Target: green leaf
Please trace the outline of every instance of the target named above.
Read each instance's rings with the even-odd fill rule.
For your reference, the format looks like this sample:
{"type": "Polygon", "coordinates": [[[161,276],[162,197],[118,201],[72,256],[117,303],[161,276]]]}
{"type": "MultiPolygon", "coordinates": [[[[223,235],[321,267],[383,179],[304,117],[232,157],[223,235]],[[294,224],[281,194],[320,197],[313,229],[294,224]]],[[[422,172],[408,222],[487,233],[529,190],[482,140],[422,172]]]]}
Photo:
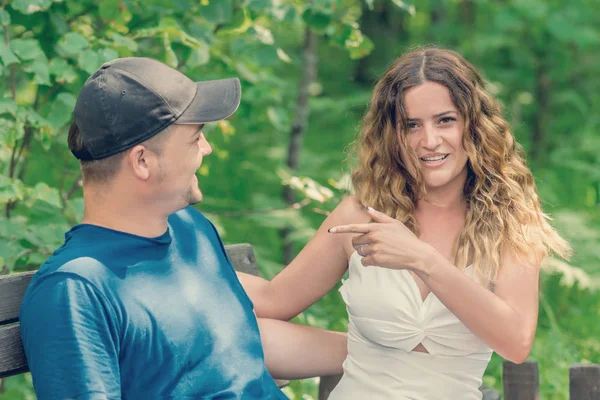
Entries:
{"type": "Polygon", "coordinates": [[[93,74],[102,64],[99,60],[98,54],[94,51],[90,49],[87,49],[81,52],[78,58],[78,64],[82,70],[89,74],[93,74]]]}
{"type": "Polygon", "coordinates": [[[235,66],[236,71],[239,73],[242,78],[249,82],[254,83],[258,82],[259,78],[257,74],[249,69],[247,65],[242,62],[238,62],[235,66]]]}
{"type": "Polygon", "coordinates": [[[23,123],[0,118],[0,132],[4,132],[2,136],[0,136],[3,140],[0,141],[0,144],[4,144],[10,148],[15,148],[17,141],[21,139],[24,135],[24,127],[23,123]]]}
{"type": "Polygon", "coordinates": [[[119,57],[119,54],[114,50],[109,48],[105,48],[97,51],[98,60],[100,64],[101,65],[106,62],[113,60],[119,57]]]}
{"type": "Polygon", "coordinates": [[[112,33],[110,37],[114,43],[115,47],[117,47],[116,51],[120,51],[120,47],[130,52],[134,53],[138,51],[138,46],[136,42],[130,38],[124,36],[118,33],[112,33]]]}
{"type": "Polygon", "coordinates": [[[0,98],[0,115],[6,113],[12,114],[13,118],[16,114],[17,109],[17,105],[15,101],[13,99],[5,98],[0,98]]]}
{"type": "Polygon", "coordinates": [[[34,252],[30,254],[29,254],[27,259],[27,263],[30,265],[41,265],[48,259],[48,255],[42,253],[34,252]]]}
{"type": "Polygon", "coordinates": [[[11,17],[9,13],[6,9],[2,9],[1,11],[0,9],[0,24],[4,26],[7,26],[11,24],[11,17]]]}
{"type": "Polygon", "coordinates": [[[30,107],[20,107],[17,111],[17,120],[26,122],[30,125],[35,128],[41,128],[49,126],[49,122],[37,112],[37,111],[30,107]]]}
{"type": "Polygon", "coordinates": [[[207,64],[210,59],[210,53],[208,45],[204,44],[204,46],[192,50],[187,60],[186,65],[191,68],[195,68],[207,64]]]}
{"type": "Polygon", "coordinates": [[[34,74],[34,81],[39,84],[49,86],[51,85],[49,67],[47,59],[46,60],[45,56],[37,59],[28,65],[24,66],[24,71],[34,74]]]}
{"type": "Polygon", "coordinates": [[[5,42],[2,40],[0,40],[0,59],[1,59],[4,66],[7,66],[14,63],[19,63],[20,61],[19,60],[11,50],[10,48],[6,46],[5,42]]]}
{"type": "Polygon", "coordinates": [[[514,1],[513,6],[526,18],[531,22],[536,21],[542,21],[547,18],[548,11],[549,7],[546,1],[542,0],[522,0],[518,1],[514,1]]]}
{"type": "Polygon", "coordinates": [[[167,32],[163,33],[163,44],[165,51],[165,63],[173,68],[177,68],[178,66],[178,59],[176,55],[171,46],[171,42],[170,41],[167,32]]]}
{"type": "Polygon", "coordinates": [[[286,63],[291,63],[292,61],[292,60],[281,48],[277,48],[276,51],[279,58],[281,60],[286,63]]]}
{"type": "Polygon", "coordinates": [[[62,37],[58,42],[57,46],[59,51],[60,52],[67,56],[74,57],[78,56],[83,50],[89,47],[89,41],[85,37],[80,34],[76,32],[69,32],[62,37]]]}
{"type": "Polygon", "coordinates": [[[127,24],[131,21],[132,13],[126,8],[132,2],[120,0],[101,0],[98,5],[98,13],[101,19],[115,29],[123,33],[128,32],[127,24]]]}
{"type": "Polygon", "coordinates": [[[53,2],[52,0],[13,0],[11,5],[14,9],[19,11],[24,14],[32,14],[38,12],[47,10],[51,6],[53,2]]]}
{"type": "Polygon", "coordinates": [[[11,201],[22,200],[25,196],[26,191],[24,185],[20,180],[16,179],[9,178],[3,175],[0,175],[0,204],[5,204],[11,201]]]}
{"type": "Polygon", "coordinates": [[[357,29],[355,29],[348,38],[345,43],[345,46],[349,53],[350,59],[359,59],[364,57],[371,53],[374,47],[373,42],[369,38],[365,36],[357,29]]]}
{"type": "Polygon", "coordinates": [[[123,2],[120,0],[102,0],[98,2],[98,12],[100,17],[105,21],[110,21],[118,19],[121,12],[119,8],[123,6],[123,2]]]}
{"type": "Polygon", "coordinates": [[[324,33],[331,22],[331,16],[326,14],[322,12],[311,9],[307,9],[302,15],[303,21],[309,26],[311,30],[317,33],[322,34],[324,33]]]}
{"type": "Polygon", "coordinates": [[[257,48],[254,52],[254,56],[260,65],[267,67],[273,66],[280,63],[281,60],[276,48],[273,46],[262,45],[257,48]]]}
{"type": "Polygon", "coordinates": [[[72,113],[76,102],[76,98],[72,93],[66,92],[61,92],[51,104],[48,110],[46,118],[56,131],[61,128],[71,121],[72,117],[72,113]]]}
{"type": "Polygon", "coordinates": [[[32,198],[46,203],[57,208],[61,208],[62,204],[60,199],[60,195],[57,189],[49,187],[46,183],[42,182],[38,182],[34,188],[29,188],[29,194],[32,198]]]}
{"type": "Polygon", "coordinates": [[[72,109],[75,107],[76,99],[74,95],[74,94],[67,92],[62,92],[57,96],[56,100],[57,102],[61,102],[67,106],[68,108],[72,109]]]}
{"type": "Polygon", "coordinates": [[[414,16],[416,11],[414,5],[411,4],[405,1],[399,0],[391,0],[393,4],[397,5],[396,6],[409,12],[409,14],[414,16]]]}
{"type": "Polygon", "coordinates": [[[248,30],[252,25],[252,20],[247,9],[245,8],[241,8],[236,10],[232,18],[228,22],[221,26],[219,32],[242,33],[248,30]]]}
{"type": "Polygon", "coordinates": [[[349,24],[341,24],[335,26],[335,27],[329,36],[330,43],[341,46],[341,47],[345,47],[346,42],[350,37],[353,33],[356,28],[349,24]]]}
{"type": "Polygon", "coordinates": [[[267,110],[267,115],[268,119],[274,127],[280,131],[283,131],[289,129],[289,119],[287,115],[286,110],[279,108],[269,107],[267,110]]]}
{"type": "Polygon", "coordinates": [[[78,77],[78,76],[73,67],[65,60],[61,58],[53,58],[49,64],[49,68],[50,74],[55,76],[56,82],[61,83],[71,83],[75,81],[78,77]]]}
{"type": "Polygon", "coordinates": [[[232,0],[209,0],[207,4],[202,4],[199,8],[199,12],[202,17],[207,20],[214,24],[220,24],[229,21],[233,13],[234,5],[232,0]]]}
{"type": "Polygon", "coordinates": [[[271,10],[274,6],[273,4],[273,0],[250,0],[248,4],[248,8],[258,13],[266,13],[271,10]]]}
{"type": "Polygon", "coordinates": [[[38,40],[32,39],[13,39],[10,45],[12,50],[14,54],[22,60],[34,60],[44,56],[45,59],[45,55],[40,46],[38,40]]]}
{"type": "Polygon", "coordinates": [[[256,33],[257,38],[264,44],[270,45],[274,44],[274,39],[272,34],[270,30],[266,28],[259,25],[254,25],[253,28],[256,33]]]}
{"type": "MultiPolygon", "coordinates": [[[[11,241],[0,240],[0,269],[8,268],[9,273],[13,271],[15,263],[19,257],[26,249],[17,242],[11,241]]],[[[10,396],[10,393],[5,392],[2,396],[6,395],[10,396]]],[[[15,398],[13,397],[5,397],[8,398],[15,398]]]]}

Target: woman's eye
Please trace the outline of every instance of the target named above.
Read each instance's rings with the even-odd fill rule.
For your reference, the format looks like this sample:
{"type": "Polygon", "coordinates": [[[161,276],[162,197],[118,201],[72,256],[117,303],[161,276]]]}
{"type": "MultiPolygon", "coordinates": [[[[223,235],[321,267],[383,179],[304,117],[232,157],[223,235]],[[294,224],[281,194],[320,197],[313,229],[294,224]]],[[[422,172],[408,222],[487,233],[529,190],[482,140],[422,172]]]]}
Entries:
{"type": "Polygon", "coordinates": [[[444,124],[449,123],[456,120],[455,118],[451,117],[445,117],[440,120],[440,123],[444,124]]]}
{"type": "Polygon", "coordinates": [[[408,128],[409,129],[413,129],[417,127],[417,123],[411,122],[410,122],[407,124],[408,128]]]}

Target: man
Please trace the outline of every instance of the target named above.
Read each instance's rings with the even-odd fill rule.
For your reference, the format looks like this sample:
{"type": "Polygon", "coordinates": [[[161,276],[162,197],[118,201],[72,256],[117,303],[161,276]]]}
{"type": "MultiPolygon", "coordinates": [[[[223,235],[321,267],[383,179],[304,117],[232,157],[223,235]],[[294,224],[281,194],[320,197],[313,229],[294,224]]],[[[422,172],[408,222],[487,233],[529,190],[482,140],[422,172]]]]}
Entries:
{"type": "MultiPolygon", "coordinates": [[[[203,124],[227,118],[238,108],[241,92],[239,79],[228,79],[195,83],[179,72],[159,62],[142,58],[123,58],[106,63],[85,82],[77,101],[68,140],[71,152],[81,161],[85,209],[82,222],[65,234],[65,243],[52,255],[33,278],[23,302],[20,316],[23,344],[39,399],[142,399],[163,398],[226,399],[286,399],[267,371],[252,303],[235,275],[215,227],[201,214],[189,206],[203,199],[195,173],[212,149],[202,132],[203,124]]],[[[270,343],[266,350],[274,374],[305,376],[339,371],[345,342],[338,335],[280,321],[265,324],[270,343]],[[319,357],[291,359],[301,353],[299,345],[315,344],[319,357]],[[337,357],[327,357],[323,346],[335,346],[337,357]]]]}

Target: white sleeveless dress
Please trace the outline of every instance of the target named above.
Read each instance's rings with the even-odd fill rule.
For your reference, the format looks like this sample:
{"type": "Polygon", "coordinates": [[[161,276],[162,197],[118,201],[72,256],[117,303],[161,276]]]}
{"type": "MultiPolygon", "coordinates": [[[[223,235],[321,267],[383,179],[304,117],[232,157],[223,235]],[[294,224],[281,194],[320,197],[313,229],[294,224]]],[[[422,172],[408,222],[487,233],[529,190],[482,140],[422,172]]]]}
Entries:
{"type": "MultiPolygon", "coordinates": [[[[330,400],[364,399],[369,400],[478,400],[483,397],[479,389],[482,378],[493,351],[469,330],[431,292],[423,302],[417,285],[409,271],[362,266],[360,256],[354,251],[349,262],[349,277],[339,290],[346,304],[349,319],[348,330],[348,355],[343,365],[344,371],[343,377],[330,396],[330,400]],[[429,353],[412,351],[420,342],[429,353]]],[[[472,268],[468,266],[464,272],[473,279],[472,268]]]]}

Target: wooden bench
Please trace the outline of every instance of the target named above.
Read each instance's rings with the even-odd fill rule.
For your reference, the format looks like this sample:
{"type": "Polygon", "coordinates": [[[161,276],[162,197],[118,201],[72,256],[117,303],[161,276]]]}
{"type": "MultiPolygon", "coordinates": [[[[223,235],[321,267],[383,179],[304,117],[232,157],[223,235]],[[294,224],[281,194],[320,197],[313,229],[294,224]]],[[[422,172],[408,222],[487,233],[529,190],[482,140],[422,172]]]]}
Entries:
{"type": "MultiPolygon", "coordinates": [[[[0,276],[0,378],[24,373],[29,371],[21,340],[18,318],[21,303],[25,292],[35,271],[2,276],[0,276]]],[[[539,399],[539,382],[536,362],[528,362],[518,365],[506,361],[504,365],[503,381],[506,400],[518,399],[529,400],[539,399]]],[[[571,368],[571,400],[582,399],[600,399],[600,365],[584,366],[578,365],[571,368]],[[591,393],[591,397],[584,396],[591,393]]],[[[233,265],[236,270],[254,275],[260,275],[252,247],[248,244],[235,244],[225,246],[226,251],[233,265]]],[[[326,400],[341,377],[341,376],[321,377],[319,387],[319,400],[326,400]]],[[[482,388],[483,400],[500,400],[500,394],[495,390],[488,388],[482,388]]],[[[288,381],[276,381],[280,387],[285,386],[288,381]]]]}

